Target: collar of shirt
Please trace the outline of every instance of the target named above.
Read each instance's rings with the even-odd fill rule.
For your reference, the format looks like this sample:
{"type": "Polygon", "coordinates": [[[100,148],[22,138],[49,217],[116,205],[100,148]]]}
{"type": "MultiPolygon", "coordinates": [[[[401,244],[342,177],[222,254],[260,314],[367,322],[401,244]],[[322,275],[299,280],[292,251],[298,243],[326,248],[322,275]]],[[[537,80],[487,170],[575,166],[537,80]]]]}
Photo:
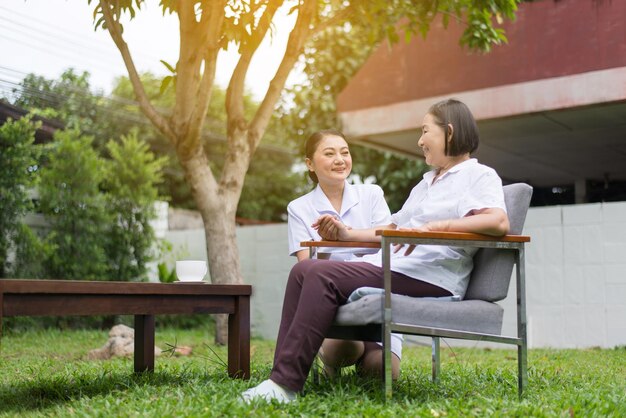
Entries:
{"type": "MultiPolygon", "coordinates": [[[[438,180],[439,181],[446,177],[451,173],[454,173],[459,171],[463,168],[467,166],[477,164],[477,159],[471,158],[467,160],[455,165],[442,175],[438,180]]],[[[423,175],[423,179],[427,182],[428,186],[431,186],[433,178],[436,176],[437,170],[431,170],[423,175]]]]}
{"type": "Polygon", "coordinates": [[[330,214],[344,216],[347,211],[359,203],[359,198],[358,193],[355,187],[346,181],[342,198],[341,213],[338,213],[333,207],[328,198],[318,184],[314,190],[313,195],[313,204],[316,210],[321,214],[330,214]]]}

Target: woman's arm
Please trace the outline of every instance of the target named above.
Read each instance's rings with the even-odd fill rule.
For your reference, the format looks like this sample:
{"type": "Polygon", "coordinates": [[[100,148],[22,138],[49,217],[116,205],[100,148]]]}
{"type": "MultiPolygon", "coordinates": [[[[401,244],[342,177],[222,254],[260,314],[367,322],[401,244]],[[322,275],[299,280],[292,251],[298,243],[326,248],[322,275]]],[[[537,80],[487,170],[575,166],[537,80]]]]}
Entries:
{"type": "MultiPolygon", "coordinates": [[[[310,252],[307,248],[307,250],[301,250],[295,253],[295,255],[297,258],[298,262],[305,260],[310,258],[310,252]]],[[[330,259],[331,254],[329,253],[319,253],[318,251],[316,258],[319,259],[330,259]]]]}
{"type": "MultiPolygon", "coordinates": [[[[477,211],[470,215],[457,219],[452,219],[429,222],[418,228],[409,229],[413,231],[429,232],[433,231],[448,232],[463,232],[484,234],[499,237],[507,234],[510,228],[508,217],[505,211],[499,208],[488,208],[477,211]]],[[[408,245],[404,253],[406,257],[413,252],[415,245],[408,245]]],[[[397,244],[394,248],[394,252],[398,252],[405,245],[401,244],[397,244]]]]}
{"type": "Polygon", "coordinates": [[[300,250],[295,253],[295,255],[297,258],[298,262],[304,260],[309,259],[309,250],[300,250]]]}
{"type": "Polygon", "coordinates": [[[505,211],[499,208],[488,208],[477,211],[475,211],[470,215],[457,219],[440,220],[426,223],[416,230],[429,231],[456,232],[466,232],[484,234],[498,237],[505,235],[509,232],[510,226],[508,217],[505,211]]]}

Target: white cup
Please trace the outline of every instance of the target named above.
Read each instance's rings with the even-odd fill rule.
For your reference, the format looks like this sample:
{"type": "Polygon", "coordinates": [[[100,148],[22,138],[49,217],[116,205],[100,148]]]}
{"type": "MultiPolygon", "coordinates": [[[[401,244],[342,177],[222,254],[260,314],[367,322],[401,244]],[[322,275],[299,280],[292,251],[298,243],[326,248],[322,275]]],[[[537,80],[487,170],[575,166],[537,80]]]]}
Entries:
{"type": "Polygon", "coordinates": [[[176,262],[176,273],[179,281],[184,282],[198,282],[202,281],[207,272],[207,265],[206,261],[202,260],[181,260],[176,262]]]}

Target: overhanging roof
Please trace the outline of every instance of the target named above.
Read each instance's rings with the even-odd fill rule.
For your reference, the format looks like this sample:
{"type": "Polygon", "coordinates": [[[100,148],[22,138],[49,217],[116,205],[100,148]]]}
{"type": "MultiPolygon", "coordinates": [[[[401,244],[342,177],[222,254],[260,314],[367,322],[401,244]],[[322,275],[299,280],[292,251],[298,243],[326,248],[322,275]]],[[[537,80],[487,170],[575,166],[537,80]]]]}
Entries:
{"type": "MultiPolygon", "coordinates": [[[[496,169],[502,178],[508,182],[522,181],[538,186],[549,186],[571,184],[584,179],[626,181],[626,101],[559,110],[554,110],[501,118],[482,120],[478,122],[481,141],[476,157],[483,163],[496,169]]],[[[415,129],[355,137],[354,141],[376,148],[390,151],[416,158],[422,158],[417,142],[420,133],[416,125],[415,129]]]]}

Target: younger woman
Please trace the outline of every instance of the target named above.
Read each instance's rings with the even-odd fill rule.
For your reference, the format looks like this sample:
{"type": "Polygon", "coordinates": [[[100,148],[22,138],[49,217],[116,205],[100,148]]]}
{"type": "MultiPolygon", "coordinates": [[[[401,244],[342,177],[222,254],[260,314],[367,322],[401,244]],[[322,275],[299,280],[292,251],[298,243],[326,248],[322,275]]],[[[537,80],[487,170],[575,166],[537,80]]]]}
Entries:
{"type": "MultiPolygon", "coordinates": [[[[313,191],[291,202],[288,206],[288,238],[290,255],[294,255],[301,261],[309,258],[309,250],[300,246],[301,241],[322,240],[313,225],[321,216],[330,216],[353,228],[373,228],[391,223],[391,215],[381,188],[373,184],[353,185],[345,181],[351,172],[352,159],[348,145],[343,134],[334,130],[324,130],[312,134],[305,143],[305,160],[310,178],[317,184],[313,191]]],[[[324,364],[324,369],[327,374],[333,376],[337,368],[356,364],[360,373],[370,375],[381,375],[383,354],[381,345],[369,342],[325,339],[320,351],[320,356],[324,364]]],[[[329,247],[318,249],[317,258],[341,261],[354,258],[364,253],[363,249],[329,247]]],[[[392,337],[392,357],[393,375],[398,377],[402,343],[402,337],[394,333],[392,337]]]]}

